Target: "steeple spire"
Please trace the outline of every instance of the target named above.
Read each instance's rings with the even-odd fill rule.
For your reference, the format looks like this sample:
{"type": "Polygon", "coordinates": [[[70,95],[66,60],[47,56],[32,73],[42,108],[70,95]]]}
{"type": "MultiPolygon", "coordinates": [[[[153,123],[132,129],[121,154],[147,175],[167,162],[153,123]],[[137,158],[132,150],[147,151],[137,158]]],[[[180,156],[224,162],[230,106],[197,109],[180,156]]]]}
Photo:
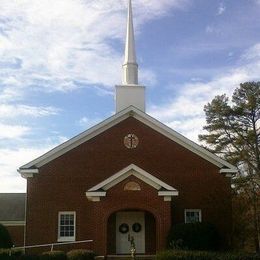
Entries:
{"type": "Polygon", "coordinates": [[[133,24],[132,5],[131,0],[128,0],[128,11],[127,26],[127,30],[125,48],[125,57],[123,67],[123,77],[122,84],[125,85],[134,84],[138,85],[138,65],[136,61],[135,45],[134,32],[133,24]]]}
{"type": "Polygon", "coordinates": [[[133,22],[132,7],[131,0],[128,0],[128,11],[127,26],[127,30],[125,48],[125,57],[123,65],[123,72],[122,85],[116,85],[116,113],[117,113],[130,106],[136,107],[138,109],[145,112],[145,87],[138,84],[138,65],[136,61],[135,45],[134,34],[133,22]]]}

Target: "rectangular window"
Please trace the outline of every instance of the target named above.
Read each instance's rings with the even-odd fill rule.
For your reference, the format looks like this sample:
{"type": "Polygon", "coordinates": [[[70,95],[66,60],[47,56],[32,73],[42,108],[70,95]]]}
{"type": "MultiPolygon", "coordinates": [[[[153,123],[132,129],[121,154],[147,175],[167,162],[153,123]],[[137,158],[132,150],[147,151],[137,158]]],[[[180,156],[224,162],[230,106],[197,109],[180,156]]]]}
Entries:
{"type": "Polygon", "coordinates": [[[199,209],[185,209],[185,223],[190,223],[201,222],[201,210],[199,209]]]}
{"type": "Polygon", "coordinates": [[[75,237],[76,217],[76,212],[59,212],[58,233],[58,241],[75,241],[75,237]]]}

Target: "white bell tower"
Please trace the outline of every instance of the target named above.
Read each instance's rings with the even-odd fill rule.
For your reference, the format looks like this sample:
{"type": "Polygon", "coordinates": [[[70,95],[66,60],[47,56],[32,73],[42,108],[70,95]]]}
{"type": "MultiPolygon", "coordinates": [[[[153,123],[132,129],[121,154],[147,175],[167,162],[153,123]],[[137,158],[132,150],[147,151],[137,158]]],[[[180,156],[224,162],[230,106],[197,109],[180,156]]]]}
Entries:
{"type": "Polygon", "coordinates": [[[123,70],[122,85],[116,85],[116,113],[130,106],[134,106],[145,113],[145,87],[138,85],[138,65],[136,61],[135,45],[134,34],[133,22],[132,7],[131,0],[128,0],[128,11],[127,26],[127,30],[125,48],[125,57],[123,67],[122,65],[123,70]]]}

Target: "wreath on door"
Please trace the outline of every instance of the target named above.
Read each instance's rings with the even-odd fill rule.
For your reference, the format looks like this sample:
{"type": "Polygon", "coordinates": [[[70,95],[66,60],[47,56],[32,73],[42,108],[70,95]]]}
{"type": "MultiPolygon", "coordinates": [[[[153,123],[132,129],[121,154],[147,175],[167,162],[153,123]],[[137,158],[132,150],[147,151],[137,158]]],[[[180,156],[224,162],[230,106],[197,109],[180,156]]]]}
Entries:
{"type": "Polygon", "coordinates": [[[129,229],[129,228],[128,224],[124,223],[120,225],[119,228],[119,232],[123,234],[128,233],[129,229]]]}
{"type": "Polygon", "coordinates": [[[137,233],[141,231],[142,227],[140,223],[134,223],[132,226],[132,230],[137,233]]]}

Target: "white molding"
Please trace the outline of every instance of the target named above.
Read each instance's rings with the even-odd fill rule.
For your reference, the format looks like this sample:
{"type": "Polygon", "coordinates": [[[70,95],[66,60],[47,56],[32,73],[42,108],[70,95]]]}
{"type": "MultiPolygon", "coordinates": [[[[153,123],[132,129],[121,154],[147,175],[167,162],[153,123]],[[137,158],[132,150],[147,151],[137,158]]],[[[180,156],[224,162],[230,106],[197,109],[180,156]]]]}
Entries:
{"type": "Polygon", "coordinates": [[[121,170],[88,190],[89,191],[85,192],[86,196],[90,201],[94,201],[96,202],[100,201],[101,197],[107,196],[106,195],[106,191],[130,176],[132,175],[138,178],[149,185],[155,188],[158,192],[158,196],[164,196],[164,201],[170,201],[171,196],[178,196],[179,193],[176,189],[155,177],[139,167],[134,164],[130,164],[130,165],[121,170]],[[162,188],[166,190],[164,191],[158,191],[162,188]],[[105,191],[98,191],[102,189],[105,190],[105,191]]]}
{"type": "Polygon", "coordinates": [[[104,197],[106,196],[106,192],[98,192],[92,191],[89,191],[85,192],[86,196],[88,199],[89,200],[95,202],[96,202],[100,201],[100,197],[104,197]]]}
{"type": "Polygon", "coordinates": [[[225,177],[230,178],[232,178],[233,174],[229,173],[227,173],[226,172],[225,177]]]}
{"type": "Polygon", "coordinates": [[[0,225],[1,224],[5,226],[25,226],[26,224],[26,222],[24,221],[0,221],[0,225]]]}
{"type": "Polygon", "coordinates": [[[221,168],[219,172],[222,173],[236,173],[239,171],[236,169],[231,169],[223,168],[222,170],[221,168]]]}
{"type": "Polygon", "coordinates": [[[177,192],[177,190],[171,186],[160,180],[147,172],[134,164],[130,164],[130,165],[121,170],[103,181],[100,183],[89,189],[88,192],[91,192],[96,191],[101,189],[105,189],[106,190],[114,186],[131,175],[132,175],[142,180],[151,186],[155,187],[158,191],[161,187],[167,190],[177,192]]]}
{"type": "Polygon", "coordinates": [[[179,192],[177,191],[159,191],[158,194],[158,196],[167,196],[165,197],[170,196],[178,196],[179,194],[179,192]]]}
{"type": "Polygon", "coordinates": [[[172,197],[170,196],[164,196],[164,200],[165,202],[173,200],[172,199],[172,197]]]}
{"type": "Polygon", "coordinates": [[[95,202],[99,202],[101,200],[99,196],[87,196],[87,199],[90,201],[95,202]]]}
{"type": "Polygon", "coordinates": [[[34,177],[34,175],[39,173],[39,169],[18,169],[17,171],[20,173],[23,178],[25,178],[25,179],[34,177]]]}
{"type": "Polygon", "coordinates": [[[219,172],[224,175],[224,176],[228,178],[232,178],[232,177],[236,172],[237,174],[237,170],[234,171],[233,169],[229,169],[223,168],[222,170],[221,168],[219,172]]]}
{"type": "Polygon", "coordinates": [[[88,196],[97,196],[102,197],[106,196],[106,192],[97,192],[91,191],[93,192],[89,191],[85,193],[87,197],[88,196]]]}
{"type": "Polygon", "coordinates": [[[177,143],[220,168],[226,167],[234,172],[237,172],[237,170],[234,166],[222,159],[211,153],[194,142],[188,139],[162,123],[143,112],[132,106],[129,107],[121,111],[109,118],[82,133],[62,144],[51,150],[43,155],[32,161],[22,166],[19,170],[27,169],[33,166],[40,167],[74,148],[96,136],[129,117],[132,116],[146,125],[177,143]]]}

